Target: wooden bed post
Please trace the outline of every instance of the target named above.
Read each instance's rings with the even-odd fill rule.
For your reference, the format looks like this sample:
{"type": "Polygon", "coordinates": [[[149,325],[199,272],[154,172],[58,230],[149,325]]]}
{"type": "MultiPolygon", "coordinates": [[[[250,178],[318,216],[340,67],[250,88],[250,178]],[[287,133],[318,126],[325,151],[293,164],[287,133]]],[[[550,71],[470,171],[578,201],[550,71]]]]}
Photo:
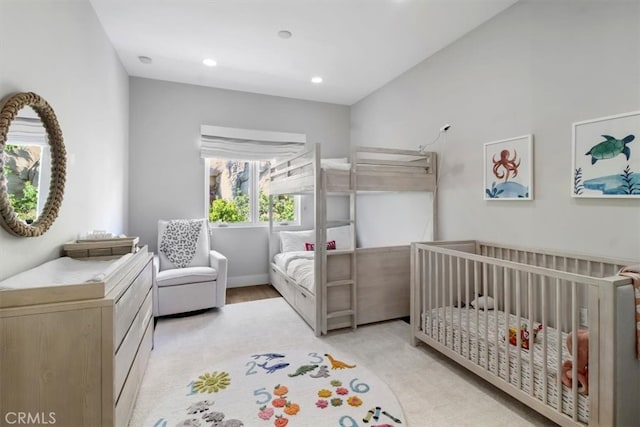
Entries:
{"type": "Polygon", "coordinates": [[[314,259],[314,274],[316,286],[315,295],[315,306],[316,312],[315,331],[315,335],[319,336],[327,333],[327,326],[326,309],[327,305],[326,274],[326,223],[325,218],[326,214],[325,207],[325,197],[323,189],[322,175],[320,153],[320,144],[316,144],[314,148],[314,157],[313,162],[315,186],[313,191],[314,199],[315,248],[314,259]]]}
{"type": "Polygon", "coordinates": [[[351,159],[352,166],[350,172],[350,181],[349,196],[350,202],[349,215],[349,219],[351,234],[351,278],[353,282],[350,287],[351,291],[351,302],[350,306],[354,313],[351,315],[352,325],[352,329],[356,330],[358,322],[357,295],[358,297],[357,263],[357,251],[356,228],[357,206],[357,167],[358,153],[354,146],[354,148],[352,148],[351,159]]]}
{"type": "Polygon", "coordinates": [[[410,280],[410,325],[411,331],[410,340],[410,344],[415,347],[417,345],[416,334],[419,330],[419,326],[417,322],[419,322],[421,309],[419,303],[420,299],[419,286],[418,281],[420,276],[420,271],[418,271],[418,264],[417,259],[418,257],[417,242],[411,243],[410,258],[410,269],[411,273],[410,280]]]}
{"type": "Polygon", "coordinates": [[[432,172],[435,176],[435,186],[434,190],[432,194],[432,240],[436,242],[439,238],[438,233],[438,206],[437,202],[438,196],[438,188],[439,184],[438,179],[438,171],[439,165],[437,165],[437,161],[438,157],[436,153],[432,151],[431,156],[432,172]]]}
{"type": "MultiPolygon", "coordinates": [[[[589,362],[590,370],[588,374],[597,376],[597,382],[598,416],[597,425],[608,426],[616,426],[616,382],[619,381],[616,355],[617,339],[625,339],[617,336],[618,326],[616,320],[617,311],[616,294],[618,286],[628,284],[630,279],[617,277],[604,278],[611,283],[599,288],[599,315],[596,339],[590,335],[590,354],[597,354],[596,372],[592,371],[591,356],[589,362]]],[[[590,389],[590,397],[594,394],[590,389]]]]}

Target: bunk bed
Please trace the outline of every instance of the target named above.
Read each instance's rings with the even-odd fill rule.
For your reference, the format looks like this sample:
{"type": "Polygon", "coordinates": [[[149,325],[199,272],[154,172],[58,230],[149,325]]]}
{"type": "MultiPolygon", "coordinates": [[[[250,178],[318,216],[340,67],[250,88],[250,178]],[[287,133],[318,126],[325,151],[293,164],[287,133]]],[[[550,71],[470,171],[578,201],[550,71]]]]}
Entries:
{"type": "MultiPolygon", "coordinates": [[[[351,152],[351,162],[321,159],[321,144],[308,144],[301,152],[289,158],[273,163],[270,172],[270,198],[280,195],[312,195],[314,203],[314,220],[312,229],[297,231],[277,230],[270,213],[269,229],[270,241],[270,273],[271,283],[310,326],[318,337],[330,330],[408,316],[410,297],[410,245],[357,248],[355,235],[356,195],[361,192],[436,192],[436,153],[408,150],[357,146],[351,152]],[[349,219],[331,221],[327,219],[327,196],[335,194],[349,196],[349,219]]],[[[435,198],[433,198],[432,226],[435,230],[435,198]]]]}

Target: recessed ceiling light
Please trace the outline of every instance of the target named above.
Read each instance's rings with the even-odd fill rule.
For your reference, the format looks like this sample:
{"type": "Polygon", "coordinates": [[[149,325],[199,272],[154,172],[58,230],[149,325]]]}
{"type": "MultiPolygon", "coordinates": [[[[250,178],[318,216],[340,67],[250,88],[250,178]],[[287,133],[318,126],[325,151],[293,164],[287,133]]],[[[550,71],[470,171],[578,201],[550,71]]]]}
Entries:
{"type": "Polygon", "coordinates": [[[278,36],[283,39],[287,39],[291,37],[292,35],[292,33],[290,31],[286,30],[282,30],[278,32],[278,36]]]}
{"type": "Polygon", "coordinates": [[[318,76],[314,76],[316,77],[312,77],[311,82],[315,84],[318,84],[323,82],[323,81],[322,77],[318,76]]]}
{"type": "Polygon", "coordinates": [[[151,64],[153,59],[147,56],[138,56],[139,61],[144,64],[151,64]]]}
{"type": "Polygon", "coordinates": [[[215,67],[217,64],[217,63],[214,59],[208,58],[207,58],[202,61],[204,65],[211,67],[215,67]]]}

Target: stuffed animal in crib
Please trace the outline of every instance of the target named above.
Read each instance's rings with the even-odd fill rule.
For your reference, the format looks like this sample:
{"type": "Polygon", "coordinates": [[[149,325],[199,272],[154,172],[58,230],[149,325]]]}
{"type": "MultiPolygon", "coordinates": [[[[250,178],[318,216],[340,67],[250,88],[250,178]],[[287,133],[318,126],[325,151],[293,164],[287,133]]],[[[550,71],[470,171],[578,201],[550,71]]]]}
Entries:
{"type": "MultiPolygon", "coordinates": [[[[588,395],[588,372],[589,350],[589,332],[586,330],[578,330],[577,335],[577,370],[578,392],[585,395],[588,395]]],[[[562,383],[568,387],[572,387],[572,369],[573,367],[572,360],[564,360],[562,367],[562,383]]],[[[572,333],[569,333],[566,339],[566,343],[569,353],[573,355],[572,342],[573,344],[573,337],[572,333]]]]}
{"type": "MultiPolygon", "coordinates": [[[[530,348],[530,332],[526,324],[522,324],[522,325],[519,331],[521,340],[521,347],[528,350],[530,348]]],[[[509,327],[509,343],[512,345],[517,346],[517,342],[518,328],[514,327],[509,327]]],[[[535,340],[538,331],[542,329],[542,325],[540,325],[533,329],[533,337],[531,340],[535,340]]]]}

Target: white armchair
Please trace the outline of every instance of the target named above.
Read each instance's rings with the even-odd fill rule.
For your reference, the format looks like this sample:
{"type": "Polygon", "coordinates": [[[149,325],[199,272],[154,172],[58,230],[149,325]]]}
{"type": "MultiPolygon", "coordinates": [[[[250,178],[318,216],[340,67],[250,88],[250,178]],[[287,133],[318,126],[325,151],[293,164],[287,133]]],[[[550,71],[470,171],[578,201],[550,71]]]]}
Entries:
{"type": "Polygon", "coordinates": [[[158,222],[158,252],[154,257],[155,279],[153,283],[154,301],[154,316],[161,316],[198,310],[225,306],[227,279],[227,258],[218,252],[210,249],[208,219],[197,220],[175,220],[158,222]]]}

